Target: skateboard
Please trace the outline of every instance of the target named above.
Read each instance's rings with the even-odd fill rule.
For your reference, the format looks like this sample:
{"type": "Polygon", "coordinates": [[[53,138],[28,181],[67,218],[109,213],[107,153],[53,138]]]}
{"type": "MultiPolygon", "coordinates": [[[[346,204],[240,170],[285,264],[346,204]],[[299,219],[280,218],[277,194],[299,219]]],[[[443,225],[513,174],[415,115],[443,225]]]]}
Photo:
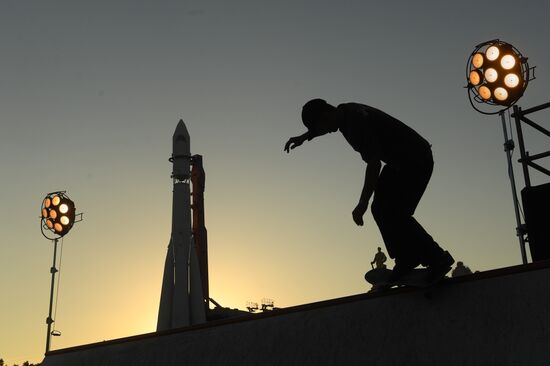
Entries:
{"type": "Polygon", "coordinates": [[[425,268],[415,269],[404,276],[397,282],[391,282],[390,277],[393,271],[383,268],[377,268],[368,271],[365,275],[365,280],[374,286],[372,290],[376,291],[388,289],[394,287],[402,287],[404,286],[424,288],[432,286],[443,279],[444,275],[438,278],[431,278],[431,273],[425,268]]]}

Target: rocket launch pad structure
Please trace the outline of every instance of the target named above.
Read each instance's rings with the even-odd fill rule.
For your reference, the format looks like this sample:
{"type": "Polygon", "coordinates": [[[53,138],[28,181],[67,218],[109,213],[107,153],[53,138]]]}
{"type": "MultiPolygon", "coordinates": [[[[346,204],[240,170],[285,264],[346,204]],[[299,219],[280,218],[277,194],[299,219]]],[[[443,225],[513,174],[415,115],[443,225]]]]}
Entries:
{"type": "Polygon", "coordinates": [[[206,232],[203,211],[204,171],[202,167],[202,156],[192,157],[190,151],[190,137],[184,122],[180,119],[173,136],[173,149],[170,161],[173,165],[172,177],[173,181],[172,223],[171,234],[164,269],[157,325],[157,331],[165,330],[202,323],[206,321],[206,314],[208,285],[206,246],[206,232]],[[198,164],[193,170],[193,215],[195,219],[192,227],[191,212],[191,166],[193,157],[198,164]],[[197,237],[200,248],[197,249],[195,237],[197,237]]]}

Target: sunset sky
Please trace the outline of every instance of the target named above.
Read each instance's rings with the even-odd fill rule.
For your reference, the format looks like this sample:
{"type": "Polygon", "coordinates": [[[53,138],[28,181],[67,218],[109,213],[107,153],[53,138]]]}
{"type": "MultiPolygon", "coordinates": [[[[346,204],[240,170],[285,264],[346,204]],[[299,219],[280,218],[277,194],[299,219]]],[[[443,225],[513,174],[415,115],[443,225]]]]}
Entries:
{"type": "MultiPolygon", "coordinates": [[[[334,104],[353,101],[373,105],[406,122],[433,144],[435,167],[433,178],[415,216],[443,247],[473,270],[487,270],[521,263],[499,116],[484,116],[471,109],[466,94],[466,62],[477,43],[496,38],[515,44],[536,68],[536,77],[518,104],[525,108],[550,101],[549,2],[540,1],[338,1],[126,1],[47,1],[7,0],[0,2],[0,162],[2,182],[0,265],[1,312],[0,357],[10,364],[43,359],[53,245],[39,233],[40,201],[46,193],[65,189],[85,218],[64,239],[56,325],[62,336],[53,338],[54,349],[155,331],[164,259],[171,228],[171,139],[179,118],[184,120],[191,136],[191,152],[203,155],[206,174],[205,204],[209,246],[211,296],[224,306],[244,308],[246,303],[271,297],[279,308],[369,291],[363,278],[378,247],[384,244],[369,211],[364,228],[354,225],[351,216],[363,184],[364,164],[340,133],[321,137],[286,154],[282,148],[289,137],[305,132],[300,120],[301,105],[318,96],[334,104]]],[[[548,141],[532,133],[525,134],[530,152],[548,151],[548,141]]],[[[541,123],[550,119],[550,111],[532,116],[541,123]]],[[[517,186],[523,188],[520,165],[515,163],[517,186]]],[[[547,181],[533,174],[534,184],[547,181]]]]}

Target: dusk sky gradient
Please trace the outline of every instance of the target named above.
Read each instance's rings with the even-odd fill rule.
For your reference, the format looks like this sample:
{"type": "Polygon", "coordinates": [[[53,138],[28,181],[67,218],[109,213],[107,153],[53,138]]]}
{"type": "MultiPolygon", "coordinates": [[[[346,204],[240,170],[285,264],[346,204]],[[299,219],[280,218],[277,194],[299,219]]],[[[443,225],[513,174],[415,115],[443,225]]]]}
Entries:
{"type": "MultiPolygon", "coordinates": [[[[271,297],[279,308],[369,291],[363,277],[382,239],[369,211],[364,228],[354,225],[351,216],[363,183],[365,165],[339,132],[322,137],[284,154],[283,147],[288,138],[305,132],[300,120],[301,105],[318,96],[333,104],[353,101],[372,105],[406,122],[433,144],[435,167],[433,178],[415,216],[443,247],[473,270],[487,270],[521,263],[499,116],[482,116],[470,107],[464,87],[467,58],[477,44],[495,38],[514,44],[537,66],[536,77],[518,104],[526,108],[550,101],[549,3],[544,1],[271,1],[47,1],[7,0],[0,2],[0,161],[2,184],[0,267],[1,312],[0,356],[9,363],[36,362],[43,358],[53,245],[39,234],[40,200],[50,191],[65,190],[85,217],[65,238],[56,326],[63,336],[52,339],[54,349],[155,331],[163,267],[170,234],[172,189],[170,156],[172,135],[179,119],[184,119],[191,137],[191,153],[203,155],[206,174],[205,204],[209,246],[211,296],[224,306],[244,308],[246,302],[271,297]]],[[[548,140],[527,132],[528,149],[534,153],[548,150],[548,140]]],[[[550,123],[549,111],[532,116],[538,121],[550,123]]],[[[517,186],[523,188],[520,166],[515,163],[517,186]]],[[[534,184],[547,181],[534,174],[534,184]]]]}

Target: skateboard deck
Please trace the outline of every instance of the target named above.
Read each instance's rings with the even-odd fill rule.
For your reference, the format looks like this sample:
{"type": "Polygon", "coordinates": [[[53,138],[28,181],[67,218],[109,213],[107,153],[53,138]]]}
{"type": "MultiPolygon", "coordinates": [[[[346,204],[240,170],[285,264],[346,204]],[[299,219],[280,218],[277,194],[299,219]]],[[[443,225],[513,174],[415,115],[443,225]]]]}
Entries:
{"type": "Polygon", "coordinates": [[[430,272],[425,268],[415,269],[404,276],[397,282],[391,282],[390,277],[393,271],[383,268],[377,268],[369,271],[365,274],[365,280],[373,285],[374,289],[384,288],[388,288],[396,286],[426,287],[432,286],[443,278],[430,279],[430,272]]]}

